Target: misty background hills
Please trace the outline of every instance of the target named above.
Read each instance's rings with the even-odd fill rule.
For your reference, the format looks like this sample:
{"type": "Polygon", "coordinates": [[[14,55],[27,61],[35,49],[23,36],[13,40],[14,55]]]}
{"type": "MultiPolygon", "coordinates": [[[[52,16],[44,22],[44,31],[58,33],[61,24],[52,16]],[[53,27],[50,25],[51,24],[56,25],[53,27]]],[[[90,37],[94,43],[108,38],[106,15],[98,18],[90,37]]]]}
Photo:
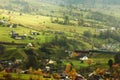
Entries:
{"type": "Polygon", "coordinates": [[[68,9],[68,8],[71,9],[71,7],[75,9],[75,8],[79,8],[84,9],[82,8],[93,9],[99,9],[98,12],[100,9],[104,10],[102,9],[112,10],[116,10],[120,9],[119,3],[120,5],[120,0],[2,0],[0,3],[0,8],[2,9],[6,9],[16,11],[31,13],[35,13],[40,14],[38,13],[42,14],[47,12],[48,14],[53,12],[62,11],[68,9]]]}

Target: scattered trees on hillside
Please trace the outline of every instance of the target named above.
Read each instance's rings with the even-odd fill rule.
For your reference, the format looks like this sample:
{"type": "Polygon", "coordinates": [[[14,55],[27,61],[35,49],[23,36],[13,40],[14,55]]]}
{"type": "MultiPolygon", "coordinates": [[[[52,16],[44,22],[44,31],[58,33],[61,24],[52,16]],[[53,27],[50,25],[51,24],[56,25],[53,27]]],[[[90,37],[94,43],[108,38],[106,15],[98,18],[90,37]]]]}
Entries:
{"type": "Polygon", "coordinates": [[[52,16],[51,15],[50,20],[53,24],[54,21],[52,16]]]}
{"type": "Polygon", "coordinates": [[[92,37],[92,35],[91,31],[84,31],[83,35],[87,37],[88,38],[92,37]]]}
{"type": "Polygon", "coordinates": [[[0,54],[4,54],[6,48],[4,47],[6,46],[0,45],[0,54]]]}
{"type": "Polygon", "coordinates": [[[115,63],[120,64],[120,52],[114,56],[115,63]]]}
{"type": "Polygon", "coordinates": [[[111,59],[109,59],[108,64],[109,68],[111,69],[113,64],[113,60],[111,59]]]}
{"type": "Polygon", "coordinates": [[[101,39],[106,39],[111,38],[117,41],[120,41],[120,31],[118,30],[113,31],[109,30],[103,32],[102,33],[101,31],[98,37],[103,38],[101,39]]]}
{"type": "Polygon", "coordinates": [[[35,68],[39,65],[37,65],[38,61],[37,56],[34,49],[29,49],[24,52],[26,53],[28,57],[26,63],[25,64],[26,68],[32,67],[35,68]]]}
{"type": "Polygon", "coordinates": [[[68,15],[67,15],[65,16],[64,17],[64,24],[69,24],[69,22],[70,20],[68,15]]]}
{"type": "Polygon", "coordinates": [[[64,53],[64,49],[65,48],[68,46],[66,40],[67,39],[61,38],[63,39],[59,38],[55,38],[52,42],[45,44],[40,48],[40,51],[44,52],[47,56],[45,57],[49,59],[50,57],[51,59],[50,55],[51,57],[51,54],[53,59],[57,59],[58,58],[58,59],[63,58],[64,58],[68,55],[64,53]],[[64,46],[64,47],[63,49],[62,47],[64,46]],[[56,57],[57,57],[57,58],[56,58],[56,57]]]}
{"type": "Polygon", "coordinates": [[[102,22],[106,22],[106,25],[111,26],[118,26],[118,22],[120,22],[118,18],[116,18],[113,16],[103,14],[99,12],[91,12],[90,14],[86,16],[86,18],[98,21],[102,22]]]}
{"type": "Polygon", "coordinates": [[[56,23],[60,24],[69,25],[70,23],[70,19],[68,15],[67,15],[63,17],[63,21],[61,21],[60,22],[59,17],[55,17],[57,18],[55,20],[53,16],[52,18],[52,15],[50,19],[52,23],[56,23]]]}
{"type": "Polygon", "coordinates": [[[84,20],[82,19],[78,19],[78,26],[83,26],[84,22],[84,20]]]}

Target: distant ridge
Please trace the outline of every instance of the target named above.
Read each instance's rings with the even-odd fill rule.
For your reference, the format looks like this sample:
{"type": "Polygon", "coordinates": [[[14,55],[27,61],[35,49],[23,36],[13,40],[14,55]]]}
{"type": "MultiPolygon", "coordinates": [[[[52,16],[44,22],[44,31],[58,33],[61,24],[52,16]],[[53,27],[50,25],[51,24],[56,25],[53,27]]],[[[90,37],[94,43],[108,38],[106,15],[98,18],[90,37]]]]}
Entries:
{"type": "Polygon", "coordinates": [[[55,11],[59,9],[63,9],[63,7],[66,8],[64,7],[76,6],[80,6],[80,7],[82,6],[84,8],[94,8],[101,7],[101,8],[105,7],[103,8],[110,7],[108,8],[116,6],[115,7],[115,8],[119,6],[120,6],[120,0],[1,0],[0,3],[0,8],[3,9],[11,10],[16,11],[31,13],[37,13],[37,15],[40,11],[43,15],[45,12],[49,13],[50,11],[54,11],[55,9],[55,11]]]}

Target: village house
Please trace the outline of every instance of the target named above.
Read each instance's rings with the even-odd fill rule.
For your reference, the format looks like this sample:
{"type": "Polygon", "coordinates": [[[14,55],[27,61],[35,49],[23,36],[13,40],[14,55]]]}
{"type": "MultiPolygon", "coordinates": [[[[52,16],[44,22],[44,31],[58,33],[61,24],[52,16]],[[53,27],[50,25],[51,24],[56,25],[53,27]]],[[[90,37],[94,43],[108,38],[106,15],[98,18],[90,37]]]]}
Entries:
{"type": "Polygon", "coordinates": [[[14,39],[21,40],[21,39],[25,39],[27,37],[25,36],[18,36],[20,35],[16,36],[15,35],[14,39]]]}
{"type": "Polygon", "coordinates": [[[5,19],[1,19],[3,20],[0,20],[0,25],[5,24],[7,21],[5,19]]]}
{"type": "Polygon", "coordinates": [[[109,29],[96,29],[95,32],[104,32],[108,30],[109,29]]]}
{"type": "Polygon", "coordinates": [[[107,28],[101,29],[96,29],[95,32],[104,32],[108,30],[109,30],[113,31],[117,29],[114,27],[112,27],[108,29],[107,28]]]}
{"type": "Polygon", "coordinates": [[[16,33],[13,31],[12,30],[10,34],[12,38],[18,40],[25,39],[26,37],[27,36],[23,35],[22,36],[17,33],[16,33]]]}
{"type": "Polygon", "coordinates": [[[39,33],[37,32],[31,32],[31,35],[39,35],[39,33]]]}

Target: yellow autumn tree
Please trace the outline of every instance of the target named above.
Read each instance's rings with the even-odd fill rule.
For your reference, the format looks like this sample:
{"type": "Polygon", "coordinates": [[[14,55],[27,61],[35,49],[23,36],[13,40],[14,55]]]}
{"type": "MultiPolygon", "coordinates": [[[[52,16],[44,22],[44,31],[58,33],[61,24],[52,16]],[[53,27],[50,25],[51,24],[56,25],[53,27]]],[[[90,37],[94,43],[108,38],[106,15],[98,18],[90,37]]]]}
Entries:
{"type": "Polygon", "coordinates": [[[93,60],[91,59],[89,59],[86,61],[89,66],[93,63],[93,60]]]}
{"type": "Polygon", "coordinates": [[[96,68],[93,73],[96,75],[97,74],[99,74],[100,70],[100,68],[96,68]]]}
{"type": "Polygon", "coordinates": [[[119,68],[119,64],[114,64],[112,66],[114,69],[118,69],[119,68]]]}
{"type": "Polygon", "coordinates": [[[34,74],[38,75],[42,75],[42,71],[39,67],[39,69],[34,71],[34,74]]]}
{"type": "Polygon", "coordinates": [[[73,68],[68,74],[71,79],[74,80],[75,80],[77,73],[75,68],[73,68]]]}
{"type": "Polygon", "coordinates": [[[71,64],[67,64],[64,72],[68,74],[70,72],[71,68],[71,64]]]}
{"type": "Polygon", "coordinates": [[[53,73],[53,77],[56,79],[60,79],[60,75],[57,73],[53,73]]]}
{"type": "Polygon", "coordinates": [[[32,74],[33,72],[33,70],[31,66],[29,69],[29,73],[32,74]]]}
{"type": "Polygon", "coordinates": [[[73,55],[73,57],[77,57],[81,55],[75,52],[71,55],[73,55]]]}
{"type": "Polygon", "coordinates": [[[4,70],[0,73],[5,74],[7,73],[6,70],[4,70]]]}
{"type": "Polygon", "coordinates": [[[105,73],[105,69],[100,69],[99,72],[100,75],[104,75],[105,73]]]}

